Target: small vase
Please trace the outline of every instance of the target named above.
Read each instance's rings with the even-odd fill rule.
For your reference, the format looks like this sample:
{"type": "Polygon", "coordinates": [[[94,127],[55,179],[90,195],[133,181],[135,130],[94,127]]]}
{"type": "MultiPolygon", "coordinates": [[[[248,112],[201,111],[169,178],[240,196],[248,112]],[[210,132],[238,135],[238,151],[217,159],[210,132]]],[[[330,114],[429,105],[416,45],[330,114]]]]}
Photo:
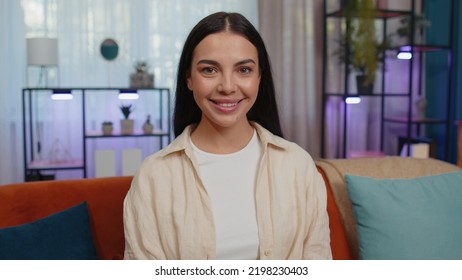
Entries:
{"type": "Polygon", "coordinates": [[[113,129],[113,125],[111,124],[103,124],[102,127],[102,131],[103,135],[112,135],[113,129]]]}
{"type": "Polygon", "coordinates": [[[144,123],[142,127],[144,135],[145,134],[152,134],[153,130],[153,125],[149,123],[144,123]]]}
{"type": "Polygon", "coordinates": [[[128,135],[133,134],[134,126],[134,120],[128,119],[122,119],[120,122],[121,130],[121,134],[124,135],[128,135]]]}

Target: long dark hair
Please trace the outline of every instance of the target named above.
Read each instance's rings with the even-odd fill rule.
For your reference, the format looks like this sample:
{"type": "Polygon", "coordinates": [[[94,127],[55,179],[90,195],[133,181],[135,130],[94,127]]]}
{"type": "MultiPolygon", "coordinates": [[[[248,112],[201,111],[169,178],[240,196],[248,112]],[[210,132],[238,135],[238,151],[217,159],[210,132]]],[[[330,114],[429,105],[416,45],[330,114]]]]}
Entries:
{"type": "Polygon", "coordinates": [[[199,22],[192,30],[186,40],[184,46],[180,59],[178,68],[174,114],[173,118],[174,134],[177,136],[182,133],[186,126],[200,121],[201,115],[201,111],[195,102],[193,95],[187,85],[187,78],[191,70],[193,52],[196,46],[208,35],[222,31],[228,30],[241,35],[248,39],[256,48],[258,52],[259,65],[261,76],[257,98],[253,106],[247,114],[247,118],[258,123],[274,134],[283,137],[280,125],[279,116],[276,102],[275,91],[269,58],[265,45],[260,35],[253,25],[243,16],[237,13],[233,13],[217,12],[206,17],[199,22]]]}

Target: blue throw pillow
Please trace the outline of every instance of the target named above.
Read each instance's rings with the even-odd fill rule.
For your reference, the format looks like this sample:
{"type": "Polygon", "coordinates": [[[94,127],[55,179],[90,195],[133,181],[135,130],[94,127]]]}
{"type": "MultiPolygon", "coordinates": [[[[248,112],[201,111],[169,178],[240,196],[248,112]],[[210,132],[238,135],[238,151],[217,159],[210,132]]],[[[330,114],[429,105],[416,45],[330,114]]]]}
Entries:
{"type": "Polygon", "coordinates": [[[360,258],[366,259],[462,259],[462,171],[451,173],[407,179],[375,179],[347,174],[345,178],[348,193],[351,199],[355,216],[359,242],[360,258]]]}
{"type": "Polygon", "coordinates": [[[78,205],[38,220],[27,224],[0,229],[0,259],[7,260],[66,260],[97,259],[96,251],[94,246],[90,228],[86,201],[78,205]]]}

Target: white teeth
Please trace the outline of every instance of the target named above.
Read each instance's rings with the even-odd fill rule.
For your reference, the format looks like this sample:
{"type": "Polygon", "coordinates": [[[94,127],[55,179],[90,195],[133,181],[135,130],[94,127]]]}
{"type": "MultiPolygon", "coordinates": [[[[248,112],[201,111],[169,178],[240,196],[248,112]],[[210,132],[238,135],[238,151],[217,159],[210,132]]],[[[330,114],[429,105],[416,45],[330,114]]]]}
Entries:
{"type": "Polygon", "coordinates": [[[232,107],[237,105],[239,103],[237,102],[233,103],[218,103],[219,106],[224,107],[232,107]]]}

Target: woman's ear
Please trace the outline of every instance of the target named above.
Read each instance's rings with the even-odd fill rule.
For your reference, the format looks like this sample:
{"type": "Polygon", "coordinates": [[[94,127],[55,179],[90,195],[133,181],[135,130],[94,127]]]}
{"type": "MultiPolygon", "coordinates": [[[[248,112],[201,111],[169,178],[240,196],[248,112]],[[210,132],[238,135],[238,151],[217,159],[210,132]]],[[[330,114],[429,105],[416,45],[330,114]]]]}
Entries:
{"type": "Polygon", "coordinates": [[[187,71],[186,74],[186,83],[189,90],[192,91],[193,89],[193,83],[191,77],[191,71],[187,71]]]}

